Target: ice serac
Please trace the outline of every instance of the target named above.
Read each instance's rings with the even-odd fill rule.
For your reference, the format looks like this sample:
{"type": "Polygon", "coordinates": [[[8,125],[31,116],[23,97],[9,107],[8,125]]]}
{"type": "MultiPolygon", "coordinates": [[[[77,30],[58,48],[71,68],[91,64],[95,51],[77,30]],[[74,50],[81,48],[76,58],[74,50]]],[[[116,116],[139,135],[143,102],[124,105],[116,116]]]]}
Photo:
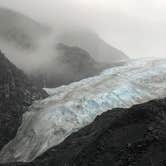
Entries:
{"type": "Polygon", "coordinates": [[[143,103],[152,99],[166,97],[166,60],[151,60],[145,59],[143,60],[139,60],[131,61],[123,66],[106,70],[99,75],[91,78],[85,79],[79,82],[72,83],[72,84],[54,89],[46,89],[50,96],[46,99],[35,102],[24,115],[22,124],[19,129],[15,138],[4,147],[0,153],[0,162],[10,162],[17,161],[28,162],[33,160],[48,149],[60,143],[68,136],[93,121],[96,116],[112,108],[119,107],[127,108],[135,104],[143,103]]]}

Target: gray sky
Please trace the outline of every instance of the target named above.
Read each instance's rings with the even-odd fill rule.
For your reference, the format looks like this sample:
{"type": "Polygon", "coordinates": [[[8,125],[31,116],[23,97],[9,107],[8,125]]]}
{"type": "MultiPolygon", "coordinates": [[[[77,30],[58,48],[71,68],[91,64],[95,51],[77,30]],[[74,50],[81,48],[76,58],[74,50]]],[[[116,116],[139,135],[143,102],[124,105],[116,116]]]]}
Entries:
{"type": "Polygon", "coordinates": [[[66,26],[71,27],[75,25],[78,25],[92,28],[102,37],[109,43],[114,46],[122,50],[131,57],[142,57],[146,56],[153,57],[166,57],[166,0],[0,0],[0,5],[3,6],[14,9],[27,15],[39,21],[44,22],[52,26],[56,29],[66,26]]]}

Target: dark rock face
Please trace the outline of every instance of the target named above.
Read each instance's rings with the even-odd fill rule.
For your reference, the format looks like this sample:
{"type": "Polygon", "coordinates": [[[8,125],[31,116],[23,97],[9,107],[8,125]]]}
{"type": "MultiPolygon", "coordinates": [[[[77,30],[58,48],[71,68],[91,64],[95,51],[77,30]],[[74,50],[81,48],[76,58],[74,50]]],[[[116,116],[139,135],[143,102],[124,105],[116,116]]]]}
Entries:
{"type": "Polygon", "coordinates": [[[104,112],[101,116],[97,117],[93,123],[89,125],[77,132],[71,135],[61,144],[51,149],[31,163],[17,163],[7,164],[4,166],[69,166],[111,166],[165,166],[166,164],[166,99],[162,99],[160,100],[156,100],[146,103],[134,106],[128,109],[114,109],[110,111],[104,112]]]}
{"type": "Polygon", "coordinates": [[[33,100],[35,100],[43,98],[47,96],[46,92],[41,89],[38,88],[31,83],[24,73],[20,70],[14,65],[0,52],[0,149],[10,140],[15,136],[17,130],[20,125],[22,117],[22,115],[26,110],[27,112],[27,106],[29,106],[32,104],[33,100]]]}

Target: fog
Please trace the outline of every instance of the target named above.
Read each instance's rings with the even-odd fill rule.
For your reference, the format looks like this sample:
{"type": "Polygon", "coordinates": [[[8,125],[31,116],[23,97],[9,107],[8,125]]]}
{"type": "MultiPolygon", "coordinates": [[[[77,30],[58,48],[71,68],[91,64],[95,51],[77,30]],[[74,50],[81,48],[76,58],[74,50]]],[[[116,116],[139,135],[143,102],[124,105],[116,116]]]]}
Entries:
{"type": "MultiPolygon", "coordinates": [[[[54,50],[55,38],[55,36],[52,36],[52,34],[45,37],[43,38],[38,41],[38,45],[36,49],[31,51],[32,50],[24,50],[18,49],[13,45],[6,42],[0,40],[0,44],[2,51],[9,59],[12,62],[18,67],[22,69],[27,73],[30,73],[39,70],[48,66],[51,62],[51,61],[57,57],[57,53],[55,48],[54,50]]],[[[59,63],[55,61],[54,63],[58,63],[57,64],[59,63]]],[[[55,66],[56,68],[56,65],[55,66]]]]}
{"type": "Polygon", "coordinates": [[[0,5],[3,6],[14,9],[27,15],[37,20],[52,26],[58,31],[60,29],[64,27],[71,27],[76,25],[88,27],[93,29],[109,43],[114,46],[122,50],[131,57],[144,57],[148,56],[150,57],[154,56],[156,57],[160,56],[162,57],[166,57],[166,49],[165,45],[166,41],[166,0],[69,0],[71,1],[63,0],[34,0],[13,0],[15,1],[7,0],[0,0],[0,5]]]}

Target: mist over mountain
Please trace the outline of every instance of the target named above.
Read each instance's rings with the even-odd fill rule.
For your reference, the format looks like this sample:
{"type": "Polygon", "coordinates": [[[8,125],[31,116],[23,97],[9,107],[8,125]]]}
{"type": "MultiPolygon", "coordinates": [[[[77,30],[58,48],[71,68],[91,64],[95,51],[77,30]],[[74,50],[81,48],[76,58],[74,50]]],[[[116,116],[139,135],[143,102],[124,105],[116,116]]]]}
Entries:
{"type": "MultiPolygon", "coordinates": [[[[111,66],[113,66],[113,64],[111,65],[103,62],[98,62],[92,57],[91,57],[89,53],[83,49],[80,48],[75,46],[69,46],[62,43],[58,43],[56,46],[56,49],[58,56],[55,56],[49,64],[49,65],[42,68],[43,69],[40,68],[37,70],[32,74],[31,73],[31,78],[36,81],[36,83],[42,87],[56,87],[61,85],[68,84],[75,81],[78,81],[87,77],[93,76],[98,74],[103,70],[111,66]]],[[[120,63],[118,64],[114,64],[115,65],[120,65],[120,63]]]]}
{"type": "Polygon", "coordinates": [[[48,27],[44,26],[36,21],[35,21],[32,19],[17,12],[4,8],[0,8],[0,40],[3,40],[8,43],[6,44],[12,45],[12,44],[17,48],[24,50],[32,50],[36,48],[37,46],[37,42],[40,38],[48,33],[49,29],[48,27]]]}
{"type": "Polygon", "coordinates": [[[0,45],[1,49],[5,54],[15,65],[23,70],[27,73],[27,72],[31,72],[35,67],[47,62],[49,60],[50,62],[50,57],[46,57],[46,51],[48,55],[50,46],[48,47],[43,47],[43,38],[47,39],[47,40],[46,44],[49,40],[48,35],[50,32],[50,28],[47,27],[22,14],[12,10],[4,8],[0,8],[0,45]],[[40,53],[41,48],[43,48],[41,52],[40,53]]]}
{"type": "Polygon", "coordinates": [[[100,62],[105,62],[110,63],[117,62],[119,61],[128,59],[128,57],[121,51],[111,46],[107,43],[101,38],[96,33],[89,29],[83,29],[79,28],[81,29],[72,30],[68,31],[70,30],[65,31],[62,33],[58,35],[58,41],[71,46],[77,46],[88,51],[91,56],[95,59],[100,62]]]}
{"type": "Polygon", "coordinates": [[[14,11],[8,9],[0,8],[0,44],[2,49],[7,57],[16,65],[20,68],[26,73],[31,76],[31,78],[41,86],[54,87],[64,84],[67,84],[87,77],[92,76],[97,74],[109,66],[115,65],[122,61],[128,60],[127,56],[119,50],[110,46],[101,39],[96,33],[91,30],[78,28],[73,28],[73,31],[66,30],[64,31],[65,28],[56,30],[57,29],[52,30],[51,28],[47,27],[40,23],[28,17],[14,11]],[[65,47],[61,47],[61,52],[58,46],[61,42],[65,47]]]}

